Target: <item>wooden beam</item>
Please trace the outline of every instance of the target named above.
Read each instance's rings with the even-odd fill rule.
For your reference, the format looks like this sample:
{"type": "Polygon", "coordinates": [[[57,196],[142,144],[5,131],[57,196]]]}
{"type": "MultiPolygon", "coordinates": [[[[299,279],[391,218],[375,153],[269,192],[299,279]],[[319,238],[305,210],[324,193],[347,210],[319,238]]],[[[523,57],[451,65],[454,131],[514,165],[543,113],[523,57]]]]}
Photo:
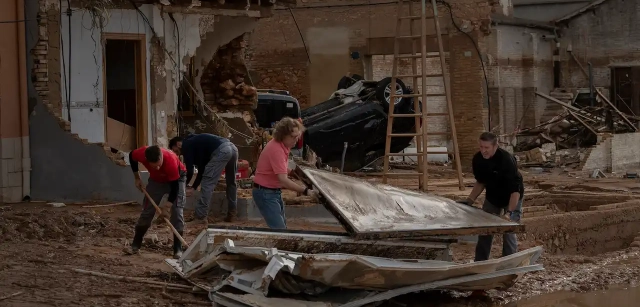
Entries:
{"type": "Polygon", "coordinates": [[[594,129],[581,119],[574,113],[570,111],[568,111],[570,115],[580,123],[597,137],[598,135],[598,134],[594,129]]]}

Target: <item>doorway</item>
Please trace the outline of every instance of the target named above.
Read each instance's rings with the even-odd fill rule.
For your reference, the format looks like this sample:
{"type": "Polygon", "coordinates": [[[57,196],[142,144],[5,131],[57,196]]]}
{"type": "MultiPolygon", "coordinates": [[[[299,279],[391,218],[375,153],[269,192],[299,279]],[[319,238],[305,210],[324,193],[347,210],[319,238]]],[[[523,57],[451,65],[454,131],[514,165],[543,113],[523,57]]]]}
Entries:
{"type": "Polygon", "coordinates": [[[615,102],[616,107],[621,111],[629,115],[635,116],[640,115],[640,67],[611,67],[611,87],[610,100],[615,102]]]}
{"type": "Polygon", "coordinates": [[[105,107],[105,121],[106,125],[105,134],[106,143],[115,151],[128,152],[136,148],[147,145],[147,115],[146,98],[147,94],[146,73],[146,42],[144,34],[124,34],[104,33],[103,71],[105,107]]]}

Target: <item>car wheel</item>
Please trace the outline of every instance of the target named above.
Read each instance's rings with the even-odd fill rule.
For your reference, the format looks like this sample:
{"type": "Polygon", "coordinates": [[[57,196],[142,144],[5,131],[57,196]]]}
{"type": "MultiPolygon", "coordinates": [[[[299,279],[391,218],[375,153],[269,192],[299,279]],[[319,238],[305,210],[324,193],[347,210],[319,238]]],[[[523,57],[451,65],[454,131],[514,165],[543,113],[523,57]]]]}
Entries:
{"type": "MultiPolygon", "coordinates": [[[[387,77],[378,82],[376,89],[376,98],[383,104],[384,108],[388,110],[390,104],[390,97],[392,92],[391,85],[392,77],[387,77]]],[[[407,93],[407,88],[401,79],[396,79],[396,83],[395,94],[400,95],[407,93]]],[[[393,104],[395,109],[402,108],[402,107],[409,99],[402,97],[396,97],[393,104]]]]}
{"type": "Polygon", "coordinates": [[[353,79],[347,76],[343,76],[338,83],[337,88],[337,90],[345,89],[348,88],[354,84],[355,82],[353,79]]]}

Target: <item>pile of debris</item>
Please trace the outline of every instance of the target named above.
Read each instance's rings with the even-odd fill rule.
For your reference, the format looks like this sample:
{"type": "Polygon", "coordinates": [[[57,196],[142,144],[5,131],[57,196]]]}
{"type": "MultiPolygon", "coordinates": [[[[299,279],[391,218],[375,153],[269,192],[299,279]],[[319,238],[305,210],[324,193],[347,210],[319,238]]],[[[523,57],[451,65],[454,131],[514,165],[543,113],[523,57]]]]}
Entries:
{"type": "Polygon", "coordinates": [[[546,99],[550,102],[560,105],[564,109],[562,113],[535,127],[517,131],[518,143],[514,149],[516,151],[527,151],[547,143],[554,143],[558,149],[565,149],[590,146],[595,145],[598,140],[598,135],[605,132],[614,133],[634,132],[638,131],[637,124],[640,118],[635,116],[627,115],[623,113],[603,95],[601,89],[594,89],[595,101],[589,104],[577,98],[585,95],[585,91],[578,91],[576,96],[570,92],[552,92],[551,96],[539,92],[535,94],[546,99]]]}
{"type": "Polygon", "coordinates": [[[210,104],[216,104],[228,106],[245,105],[254,105],[257,101],[257,92],[256,88],[245,83],[248,76],[243,56],[246,43],[243,36],[240,36],[218,50],[213,59],[207,66],[203,73],[203,77],[201,81],[205,101],[210,104]]]}
{"type": "Polygon", "coordinates": [[[578,148],[566,149],[562,149],[558,150],[555,143],[545,143],[540,146],[527,151],[514,153],[520,167],[533,167],[552,168],[557,167],[574,168],[578,167],[584,155],[583,150],[578,148]]]}
{"type": "Polygon", "coordinates": [[[450,245],[458,240],[442,235],[457,236],[490,233],[523,232],[525,226],[505,220],[474,207],[456,203],[451,200],[384,185],[375,184],[338,174],[310,168],[298,168],[302,180],[318,189],[322,195],[322,203],[340,222],[347,232],[324,232],[294,231],[248,228],[209,228],[203,231],[179,260],[166,259],[165,263],[195,286],[207,291],[211,300],[222,306],[246,306],[261,307],[285,305],[358,307],[414,292],[437,289],[466,291],[509,288],[525,273],[544,269],[535,263],[543,250],[539,246],[506,257],[480,262],[461,264],[452,262],[450,245]]]}

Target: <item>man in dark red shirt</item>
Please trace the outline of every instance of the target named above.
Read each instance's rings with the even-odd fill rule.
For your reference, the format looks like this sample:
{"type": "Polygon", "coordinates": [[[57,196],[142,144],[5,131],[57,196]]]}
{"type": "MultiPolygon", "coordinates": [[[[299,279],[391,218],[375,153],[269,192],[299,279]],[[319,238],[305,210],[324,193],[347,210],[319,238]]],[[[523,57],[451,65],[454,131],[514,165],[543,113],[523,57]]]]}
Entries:
{"type": "MultiPolygon", "coordinates": [[[[154,202],[161,207],[162,211],[171,211],[170,222],[181,236],[184,230],[184,222],[183,211],[186,200],[185,185],[186,187],[186,169],[175,153],[169,150],[155,146],[143,147],[139,148],[130,152],[129,157],[131,168],[134,173],[136,187],[142,192],[145,189],[154,202]],[[143,164],[149,173],[149,179],[146,188],[141,180],[138,170],[138,163],[143,164]],[[160,203],[166,193],[168,194],[167,201],[163,204],[160,203]]],[[[143,237],[151,225],[156,211],[154,207],[145,196],[143,203],[143,209],[135,227],[134,239],[130,247],[124,251],[129,254],[137,254],[142,244],[143,237]]],[[[174,258],[179,259],[182,254],[183,248],[179,239],[174,234],[173,243],[174,258]]]]}

